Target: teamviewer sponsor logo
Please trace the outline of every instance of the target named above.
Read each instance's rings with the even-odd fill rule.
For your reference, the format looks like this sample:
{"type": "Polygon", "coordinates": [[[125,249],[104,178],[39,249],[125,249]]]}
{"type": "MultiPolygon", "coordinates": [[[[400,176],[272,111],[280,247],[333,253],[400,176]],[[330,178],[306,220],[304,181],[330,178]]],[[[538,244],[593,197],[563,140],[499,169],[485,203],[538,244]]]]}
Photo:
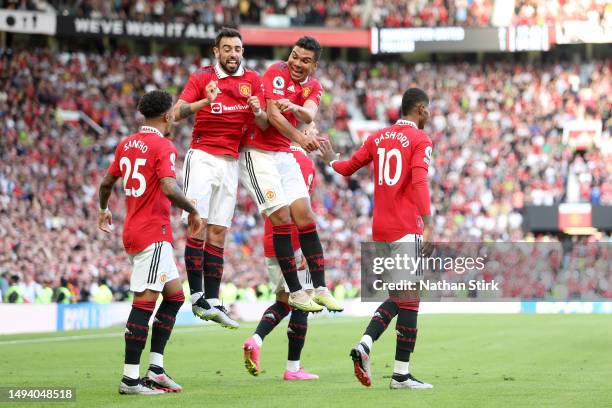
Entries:
{"type": "Polygon", "coordinates": [[[223,108],[222,103],[217,102],[213,102],[212,104],[211,102],[211,113],[216,114],[222,114],[223,112],[223,108]]]}
{"type": "Polygon", "coordinates": [[[218,102],[215,102],[211,103],[211,113],[214,114],[223,114],[223,113],[249,110],[250,109],[249,105],[236,105],[230,106],[222,105],[222,103],[218,102]]]}

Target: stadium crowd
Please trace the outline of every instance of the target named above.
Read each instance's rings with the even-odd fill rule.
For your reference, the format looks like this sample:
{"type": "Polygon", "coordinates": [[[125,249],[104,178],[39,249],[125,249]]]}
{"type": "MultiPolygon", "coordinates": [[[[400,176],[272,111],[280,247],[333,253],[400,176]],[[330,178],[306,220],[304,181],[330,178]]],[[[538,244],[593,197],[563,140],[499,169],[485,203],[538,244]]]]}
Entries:
{"type": "MultiPolygon", "coordinates": [[[[582,201],[592,201],[596,189],[598,202],[612,205],[612,162],[610,152],[594,150],[578,156],[562,144],[561,131],[564,122],[573,118],[602,119],[605,133],[611,130],[610,60],[578,64],[547,64],[539,66],[505,62],[486,65],[454,64],[425,64],[409,65],[333,62],[322,61],[318,73],[325,91],[317,125],[345,155],[361,143],[348,132],[349,119],[375,119],[385,123],[396,119],[402,90],[417,83],[431,95],[431,122],[427,129],[434,143],[434,165],[430,176],[436,235],[442,240],[503,240],[534,239],[523,234],[521,209],[525,203],[550,204],[563,200],[569,164],[582,159],[582,194],[582,201]]],[[[40,50],[24,50],[0,56],[0,109],[2,141],[0,151],[0,289],[4,294],[15,274],[30,303],[44,287],[67,288],[73,301],[123,299],[127,297],[130,267],[120,242],[124,208],[116,194],[109,204],[117,227],[110,238],[95,228],[97,188],[119,140],[139,126],[135,106],[142,92],[161,87],[177,95],[193,69],[208,62],[192,56],[183,58],[130,56],[118,53],[104,55],[56,53],[40,50]],[[70,112],[82,111],[100,127],[101,133],[70,112]]],[[[370,238],[372,177],[365,169],[348,181],[320,165],[313,200],[326,257],[328,279],[338,294],[355,295],[360,280],[359,243],[370,238]]],[[[266,281],[262,244],[262,222],[246,191],[241,189],[226,251],[224,299],[253,298],[266,291],[257,286],[266,281]]],[[[189,145],[190,125],[183,123],[175,127],[176,144],[182,156],[189,145]]],[[[175,225],[177,263],[181,269],[184,238],[181,226],[175,225]]],[[[266,61],[250,61],[251,66],[262,72],[266,61]]]]}
{"type": "Polygon", "coordinates": [[[517,0],[515,3],[515,9],[512,23],[516,25],[528,25],[552,23],[557,21],[584,20],[597,24],[609,25],[612,21],[612,5],[609,1],[603,0],[517,0]]]}
{"type": "MultiPolygon", "coordinates": [[[[223,25],[256,24],[265,24],[265,16],[272,15],[288,16],[291,26],[363,27],[375,26],[398,27],[467,26],[473,27],[490,26],[496,0],[263,0],[138,0],[134,1],[124,0],[0,0],[2,8],[46,10],[52,6],[58,13],[95,18],[125,18],[152,21],[169,21],[223,25]]],[[[542,24],[567,20],[587,20],[598,24],[612,21],[612,4],[604,0],[515,0],[512,24],[519,25],[542,24]]]]}

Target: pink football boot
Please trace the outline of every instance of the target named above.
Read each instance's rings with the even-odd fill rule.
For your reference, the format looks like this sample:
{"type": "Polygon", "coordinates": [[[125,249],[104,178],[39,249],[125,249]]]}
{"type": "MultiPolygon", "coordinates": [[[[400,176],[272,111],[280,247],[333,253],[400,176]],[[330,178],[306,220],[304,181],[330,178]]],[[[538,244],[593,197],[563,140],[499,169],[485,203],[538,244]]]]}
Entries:
{"type": "Polygon", "coordinates": [[[252,337],[249,337],[243,344],[245,366],[247,370],[251,375],[256,376],[261,373],[260,362],[260,348],[252,337]]]}
{"type": "Polygon", "coordinates": [[[303,368],[301,368],[297,371],[293,371],[285,370],[283,377],[284,381],[299,380],[315,380],[320,379],[318,375],[306,372],[303,368]]]}

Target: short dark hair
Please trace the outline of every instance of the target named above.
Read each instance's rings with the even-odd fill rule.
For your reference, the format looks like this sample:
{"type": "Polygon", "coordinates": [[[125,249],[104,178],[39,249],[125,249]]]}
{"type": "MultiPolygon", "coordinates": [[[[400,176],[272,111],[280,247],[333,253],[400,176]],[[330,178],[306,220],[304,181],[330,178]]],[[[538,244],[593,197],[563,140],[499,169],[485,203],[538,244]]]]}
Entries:
{"type": "Polygon", "coordinates": [[[402,100],[401,111],[402,117],[408,114],[420,103],[429,104],[429,99],[426,93],[422,89],[418,88],[409,88],[403,95],[402,100]]]}
{"type": "Polygon", "coordinates": [[[215,47],[219,47],[220,41],[224,38],[231,38],[236,37],[240,39],[242,42],[242,37],[239,31],[236,29],[228,27],[222,27],[218,33],[215,39],[215,47]]]}
{"type": "Polygon", "coordinates": [[[314,52],[315,61],[319,60],[321,54],[322,48],[319,42],[314,38],[310,36],[302,36],[294,45],[314,52]]]}
{"type": "Polygon", "coordinates": [[[147,93],[141,97],[137,107],[138,111],[146,118],[155,118],[162,115],[171,109],[172,105],[172,96],[168,92],[161,90],[155,90],[147,93]]]}

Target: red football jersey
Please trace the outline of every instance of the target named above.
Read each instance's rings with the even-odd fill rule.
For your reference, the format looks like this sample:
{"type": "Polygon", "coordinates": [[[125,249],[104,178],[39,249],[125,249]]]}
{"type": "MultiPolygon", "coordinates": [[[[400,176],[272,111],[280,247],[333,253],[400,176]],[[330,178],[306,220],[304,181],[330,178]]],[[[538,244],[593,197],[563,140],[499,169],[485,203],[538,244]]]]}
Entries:
{"type": "MultiPolygon", "coordinates": [[[[294,146],[290,146],[291,151],[299,165],[305,182],[310,194],[314,186],[315,170],[315,166],[313,162],[304,150],[299,147],[294,146]]],[[[264,216],[264,257],[276,257],[273,244],[272,231],[272,224],[269,219],[270,218],[264,216]]],[[[293,225],[291,236],[293,250],[296,251],[300,246],[297,228],[293,225]]]]}
{"type": "MultiPolygon", "coordinates": [[[[286,62],[278,62],[269,67],[263,77],[263,84],[266,99],[274,100],[283,99],[288,99],[295,104],[301,106],[308,100],[312,100],[319,106],[322,94],[322,88],[318,80],[312,77],[307,78],[303,83],[294,82],[291,78],[288,66],[286,62]]],[[[274,126],[270,125],[264,132],[256,127],[250,136],[245,138],[244,145],[267,151],[280,151],[289,152],[291,141],[280,133],[274,126]]],[[[297,120],[291,112],[287,112],[282,114],[294,127],[297,126],[297,120]]]]}
{"type": "Polygon", "coordinates": [[[192,137],[191,148],[201,150],[214,155],[227,155],[237,158],[241,141],[248,131],[252,131],[257,128],[253,113],[247,102],[247,98],[252,95],[258,96],[263,110],[265,107],[265,100],[260,76],[254,71],[241,67],[234,75],[229,75],[216,65],[203,67],[191,75],[187,84],[180,95],[180,99],[190,103],[206,98],[206,85],[212,81],[217,81],[218,87],[221,91],[213,102],[196,113],[192,137]]]}
{"type": "MultiPolygon", "coordinates": [[[[400,120],[395,124],[370,135],[349,160],[345,161],[338,161],[333,163],[334,170],[343,175],[347,176],[373,161],[375,182],[374,195],[374,207],[372,233],[373,241],[388,242],[393,242],[408,234],[423,234],[423,222],[417,206],[417,192],[414,187],[414,173],[416,168],[421,168],[427,171],[430,164],[432,151],[432,143],[428,136],[411,121],[400,120]]],[[[427,196],[426,212],[429,212],[429,201],[427,196]]]]}
{"type": "Polygon", "coordinates": [[[129,254],[138,253],[153,243],[162,241],[173,242],[170,214],[171,201],[162,193],[160,180],[165,177],[176,178],[175,163],[178,153],[173,143],[154,128],[143,126],[138,133],[133,134],[120,142],[116,149],[114,159],[108,169],[108,173],[117,177],[122,177],[126,198],[127,214],[123,231],[123,241],[125,249],[129,254]]]}

